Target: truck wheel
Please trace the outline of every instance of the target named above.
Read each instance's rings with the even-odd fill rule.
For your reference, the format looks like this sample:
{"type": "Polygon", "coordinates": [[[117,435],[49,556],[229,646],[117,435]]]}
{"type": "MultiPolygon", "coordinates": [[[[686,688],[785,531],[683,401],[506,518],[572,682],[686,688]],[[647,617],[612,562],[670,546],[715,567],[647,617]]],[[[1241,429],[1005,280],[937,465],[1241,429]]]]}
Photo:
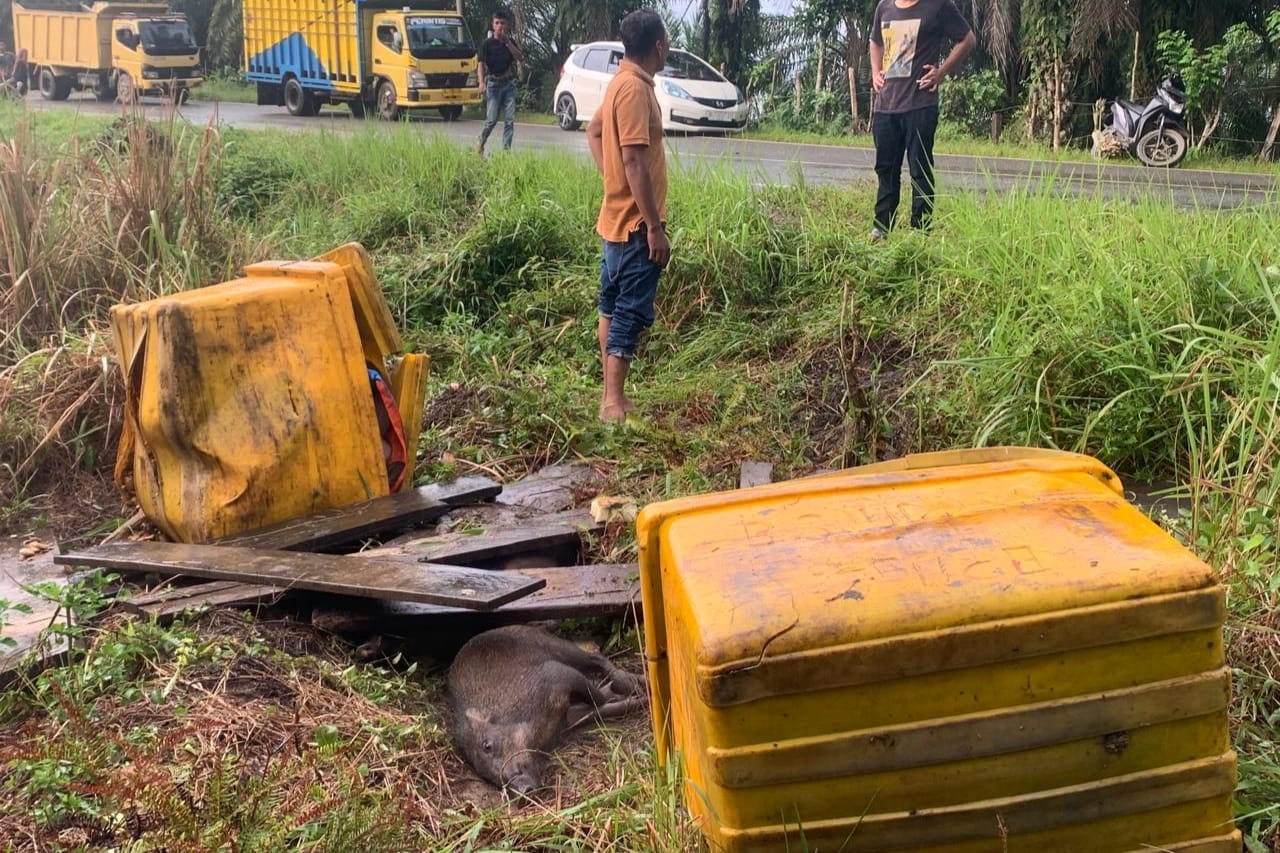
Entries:
{"type": "Polygon", "coordinates": [[[121,72],[118,76],[116,85],[117,97],[118,102],[122,104],[128,105],[136,103],[137,99],[137,91],[132,77],[127,72],[121,72]]]}
{"type": "Polygon", "coordinates": [[[285,84],[283,91],[284,106],[291,115],[304,117],[317,115],[318,107],[311,92],[307,91],[297,79],[291,77],[285,84]]]}
{"type": "Polygon", "coordinates": [[[445,122],[451,122],[459,119],[463,111],[463,107],[458,105],[439,107],[439,112],[445,122]]]}
{"type": "Polygon", "coordinates": [[[380,119],[388,121],[396,121],[400,115],[400,111],[396,104],[396,93],[394,85],[389,81],[384,81],[377,90],[377,112],[380,119]]]}
{"type": "Polygon", "coordinates": [[[185,104],[188,102],[190,95],[190,90],[186,87],[181,87],[174,91],[173,98],[175,105],[180,106],[185,104]]]}
{"type": "Polygon", "coordinates": [[[49,67],[42,67],[39,74],[39,86],[41,94],[45,99],[57,101],[64,100],[70,95],[71,81],[67,78],[56,76],[49,67]]]}

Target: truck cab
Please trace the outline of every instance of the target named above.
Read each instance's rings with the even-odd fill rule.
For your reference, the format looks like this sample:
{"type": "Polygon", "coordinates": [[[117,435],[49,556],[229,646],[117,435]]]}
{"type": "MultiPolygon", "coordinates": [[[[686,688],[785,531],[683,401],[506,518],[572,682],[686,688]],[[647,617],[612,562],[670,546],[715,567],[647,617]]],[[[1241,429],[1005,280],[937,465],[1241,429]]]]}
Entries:
{"type": "Polygon", "coordinates": [[[407,110],[436,109],[448,122],[458,118],[467,104],[479,104],[482,97],[477,78],[477,54],[462,13],[461,0],[418,0],[411,6],[400,6],[396,0],[295,0],[283,5],[275,0],[244,0],[245,81],[258,84],[258,104],[283,105],[293,116],[313,116],[323,104],[347,104],[357,118],[372,110],[379,118],[393,120],[407,110]]]}
{"type": "Polygon", "coordinates": [[[184,96],[187,89],[202,82],[198,65],[199,51],[185,17],[175,17],[120,18],[114,21],[111,43],[112,66],[115,70],[115,87],[119,101],[127,103],[133,101],[139,94],[158,93],[184,96]]]}
{"type": "Polygon", "coordinates": [[[375,105],[380,118],[395,119],[402,108],[435,107],[447,121],[460,117],[464,104],[477,102],[478,89],[476,49],[472,44],[463,18],[426,11],[406,10],[373,13],[371,31],[374,38],[369,39],[370,69],[380,78],[375,95],[375,105]]]}
{"type": "Polygon", "coordinates": [[[163,93],[184,100],[188,89],[200,83],[199,51],[185,17],[170,11],[165,3],[149,0],[14,0],[12,7],[15,43],[28,51],[32,82],[47,100],[65,100],[73,90],[91,89],[100,101],[118,99],[128,104],[144,93],[163,93]]]}

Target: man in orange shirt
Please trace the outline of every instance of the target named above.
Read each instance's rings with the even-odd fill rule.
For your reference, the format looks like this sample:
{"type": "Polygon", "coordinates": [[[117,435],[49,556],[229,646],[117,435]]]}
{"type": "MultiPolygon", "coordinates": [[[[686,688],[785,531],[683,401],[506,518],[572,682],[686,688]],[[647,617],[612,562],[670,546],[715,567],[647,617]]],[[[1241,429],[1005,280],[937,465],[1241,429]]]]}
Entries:
{"type": "Polygon", "coordinates": [[[604,373],[604,390],[599,412],[601,420],[619,422],[637,408],[623,390],[641,333],[652,324],[659,276],[672,254],[666,231],[667,170],[660,108],[655,95],[653,75],[664,67],[670,46],[665,26],[658,13],[640,9],[624,18],[620,27],[625,56],[588,128],[589,148],[603,176],[604,195],[596,226],[603,243],[597,331],[604,373]]]}

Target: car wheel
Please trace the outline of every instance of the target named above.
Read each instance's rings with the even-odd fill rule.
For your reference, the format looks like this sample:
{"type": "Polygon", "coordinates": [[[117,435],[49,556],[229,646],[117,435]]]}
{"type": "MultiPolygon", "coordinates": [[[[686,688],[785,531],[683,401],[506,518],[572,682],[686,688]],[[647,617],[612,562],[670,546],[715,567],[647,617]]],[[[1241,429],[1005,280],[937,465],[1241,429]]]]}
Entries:
{"type": "Polygon", "coordinates": [[[462,106],[458,105],[449,105],[451,106],[440,107],[439,112],[444,121],[449,122],[457,121],[461,117],[463,110],[462,106]]]}
{"type": "Polygon", "coordinates": [[[379,118],[386,121],[396,121],[400,115],[400,111],[396,104],[396,93],[394,85],[389,81],[384,81],[377,89],[377,113],[379,118]]]}
{"type": "Polygon", "coordinates": [[[581,121],[577,119],[576,101],[570,93],[564,92],[557,99],[555,106],[555,114],[559,127],[566,131],[577,131],[581,126],[581,121]]]}
{"type": "Polygon", "coordinates": [[[366,106],[363,100],[357,98],[347,102],[353,118],[362,119],[366,116],[366,106]]]}

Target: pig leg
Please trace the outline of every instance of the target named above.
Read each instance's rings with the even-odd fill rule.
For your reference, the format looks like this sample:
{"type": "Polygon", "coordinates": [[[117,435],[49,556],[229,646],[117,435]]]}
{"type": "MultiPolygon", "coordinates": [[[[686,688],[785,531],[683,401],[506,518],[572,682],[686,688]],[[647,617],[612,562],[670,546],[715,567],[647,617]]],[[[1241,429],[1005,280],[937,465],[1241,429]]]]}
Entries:
{"type": "Polygon", "coordinates": [[[567,641],[564,646],[558,649],[556,657],[563,663],[587,675],[594,676],[609,687],[609,692],[614,696],[629,696],[641,693],[644,687],[639,679],[617,667],[604,656],[585,652],[567,641]]]}

